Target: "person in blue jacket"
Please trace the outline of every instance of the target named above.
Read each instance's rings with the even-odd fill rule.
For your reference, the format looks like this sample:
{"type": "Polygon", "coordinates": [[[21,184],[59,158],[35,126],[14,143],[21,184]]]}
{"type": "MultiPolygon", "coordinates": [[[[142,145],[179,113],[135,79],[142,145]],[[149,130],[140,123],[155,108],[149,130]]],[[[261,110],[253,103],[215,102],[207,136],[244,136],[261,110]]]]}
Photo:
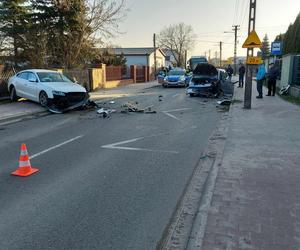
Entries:
{"type": "Polygon", "coordinates": [[[266,77],[266,72],[264,64],[261,64],[258,69],[257,76],[256,75],[257,82],[257,86],[258,96],[255,97],[260,99],[263,98],[263,82],[265,81],[266,77]]]}

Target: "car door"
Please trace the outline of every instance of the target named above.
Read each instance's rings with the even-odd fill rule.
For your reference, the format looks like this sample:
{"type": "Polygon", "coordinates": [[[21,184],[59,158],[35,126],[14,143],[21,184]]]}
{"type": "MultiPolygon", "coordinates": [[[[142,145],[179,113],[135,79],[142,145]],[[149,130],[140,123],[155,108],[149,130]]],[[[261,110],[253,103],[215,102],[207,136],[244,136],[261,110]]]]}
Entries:
{"type": "Polygon", "coordinates": [[[25,87],[26,87],[25,85],[27,81],[27,72],[22,72],[18,74],[17,74],[13,82],[14,86],[15,86],[16,92],[19,97],[27,98],[25,87]]]}
{"type": "Polygon", "coordinates": [[[25,93],[28,99],[35,101],[39,101],[39,92],[40,92],[38,84],[38,79],[36,75],[32,72],[27,72],[27,77],[24,89],[25,89],[25,93]]]}

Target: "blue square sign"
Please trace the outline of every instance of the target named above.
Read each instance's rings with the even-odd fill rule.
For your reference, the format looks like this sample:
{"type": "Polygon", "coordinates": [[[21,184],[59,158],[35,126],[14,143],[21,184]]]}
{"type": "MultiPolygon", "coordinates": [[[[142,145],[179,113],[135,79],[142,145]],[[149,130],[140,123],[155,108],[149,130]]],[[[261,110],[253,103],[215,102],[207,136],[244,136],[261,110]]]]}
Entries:
{"type": "Polygon", "coordinates": [[[274,55],[282,55],[282,42],[273,42],[271,46],[271,54],[274,55]]]}

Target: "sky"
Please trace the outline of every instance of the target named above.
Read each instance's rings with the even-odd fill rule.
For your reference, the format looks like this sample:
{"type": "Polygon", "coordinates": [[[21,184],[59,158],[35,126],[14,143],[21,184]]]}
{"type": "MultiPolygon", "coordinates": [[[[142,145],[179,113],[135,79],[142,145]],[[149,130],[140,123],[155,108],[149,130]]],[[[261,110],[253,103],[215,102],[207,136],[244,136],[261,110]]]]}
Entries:
{"type": "MultiPolygon", "coordinates": [[[[238,51],[238,56],[246,56],[246,50],[241,47],[247,36],[248,28],[249,0],[150,0],[126,0],[128,10],[127,15],[120,24],[120,28],[121,34],[114,38],[111,42],[116,45],[123,47],[149,47],[153,46],[152,39],[153,33],[159,33],[164,27],[181,22],[192,26],[196,37],[194,49],[188,52],[189,56],[194,55],[203,55],[211,49],[211,57],[215,57],[215,52],[219,50],[219,42],[223,41],[223,58],[227,58],[233,56],[234,44],[234,33],[223,33],[226,31],[232,31],[232,25],[240,25],[238,51]]],[[[277,34],[284,33],[287,29],[289,24],[293,23],[300,11],[300,0],[257,0],[256,31],[261,39],[261,41],[266,33],[272,42],[277,34]]]]}

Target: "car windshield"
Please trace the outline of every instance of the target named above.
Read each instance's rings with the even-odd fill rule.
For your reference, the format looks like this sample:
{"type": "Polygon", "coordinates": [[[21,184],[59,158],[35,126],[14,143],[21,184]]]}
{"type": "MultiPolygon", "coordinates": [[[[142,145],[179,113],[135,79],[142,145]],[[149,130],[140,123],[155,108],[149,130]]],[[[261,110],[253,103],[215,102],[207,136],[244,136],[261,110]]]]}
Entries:
{"type": "Polygon", "coordinates": [[[38,72],[37,74],[41,82],[72,82],[71,80],[62,74],[61,73],[51,72],[38,72]]]}
{"type": "Polygon", "coordinates": [[[168,73],[169,76],[179,75],[182,76],[180,75],[185,75],[185,72],[183,71],[173,71],[173,70],[168,73]]]}
{"type": "Polygon", "coordinates": [[[207,60],[204,58],[192,58],[191,60],[192,64],[207,63],[207,60]]]}

